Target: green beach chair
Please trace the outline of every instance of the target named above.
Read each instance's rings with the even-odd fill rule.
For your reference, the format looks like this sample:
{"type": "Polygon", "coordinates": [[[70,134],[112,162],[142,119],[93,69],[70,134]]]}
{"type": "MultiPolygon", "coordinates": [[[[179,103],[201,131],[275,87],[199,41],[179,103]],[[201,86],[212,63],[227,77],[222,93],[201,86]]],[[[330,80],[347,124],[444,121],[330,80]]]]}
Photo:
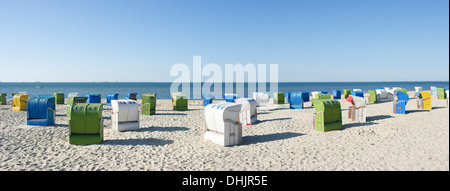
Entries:
{"type": "Polygon", "coordinates": [[[0,93],[0,105],[6,105],[7,104],[6,95],[8,94],[4,93],[0,93]]]}
{"type": "Polygon", "coordinates": [[[315,130],[324,132],[334,130],[338,130],[342,129],[342,116],[340,102],[336,100],[314,100],[315,104],[314,105],[315,110],[314,119],[314,128],[315,130]]]}
{"type": "Polygon", "coordinates": [[[437,88],[438,94],[438,99],[443,100],[441,99],[446,99],[448,95],[446,95],[446,90],[443,88],[437,88]]]}
{"type": "Polygon", "coordinates": [[[398,89],[395,91],[401,92],[407,94],[408,94],[406,89],[398,89]]]}
{"type": "Polygon", "coordinates": [[[103,105],[98,103],[77,103],[72,109],[71,114],[71,118],[69,122],[69,143],[77,145],[85,145],[101,143],[103,140],[103,122],[102,115],[103,105]]]}
{"type": "Polygon", "coordinates": [[[172,100],[173,110],[178,111],[187,111],[188,109],[188,103],[187,96],[182,94],[173,94],[172,96],[172,100]]]}
{"type": "Polygon", "coordinates": [[[58,104],[64,104],[64,98],[65,100],[64,95],[64,93],[59,92],[55,92],[54,94],[53,92],[53,97],[55,97],[55,103],[58,104]]]}
{"type": "Polygon", "coordinates": [[[369,99],[369,103],[377,103],[377,94],[375,90],[368,90],[369,96],[370,94],[369,99]]]}
{"type": "Polygon", "coordinates": [[[285,104],[285,93],[281,92],[276,92],[272,93],[274,94],[274,104],[285,104]]]}
{"type": "Polygon", "coordinates": [[[79,103],[87,103],[87,99],[89,98],[86,97],[72,97],[68,99],[67,112],[66,116],[70,119],[71,118],[71,114],[72,108],[73,106],[79,103]]]}
{"type": "Polygon", "coordinates": [[[312,101],[312,105],[310,106],[314,106],[314,100],[330,100],[332,99],[332,95],[328,94],[315,94],[315,96],[313,100],[312,101]]]}
{"type": "Polygon", "coordinates": [[[351,96],[351,93],[352,89],[344,89],[344,98],[347,99],[350,94],[351,96]]]}
{"type": "Polygon", "coordinates": [[[142,115],[152,115],[156,113],[156,94],[143,94],[142,96],[141,94],[142,102],[142,115]]]}

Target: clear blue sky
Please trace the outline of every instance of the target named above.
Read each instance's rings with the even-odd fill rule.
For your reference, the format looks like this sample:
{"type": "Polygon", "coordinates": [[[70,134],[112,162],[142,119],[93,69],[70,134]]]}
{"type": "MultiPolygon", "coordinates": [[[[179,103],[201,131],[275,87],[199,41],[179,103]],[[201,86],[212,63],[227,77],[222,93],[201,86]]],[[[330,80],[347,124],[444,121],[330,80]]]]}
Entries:
{"type": "Polygon", "coordinates": [[[175,80],[169,74],[171,66],[178,63],[192,64],[192,56],[202,56],[202,63],[230,64],[279,64],[279,82],[343,81],[449,81],[449,0],[307,0],[277,1],[247,0],[136,0],[127,1],[103,0],[0,0],[0,81],[7,82],[35,81],[48,82],[120,81],[157,82],[175,80]]]}

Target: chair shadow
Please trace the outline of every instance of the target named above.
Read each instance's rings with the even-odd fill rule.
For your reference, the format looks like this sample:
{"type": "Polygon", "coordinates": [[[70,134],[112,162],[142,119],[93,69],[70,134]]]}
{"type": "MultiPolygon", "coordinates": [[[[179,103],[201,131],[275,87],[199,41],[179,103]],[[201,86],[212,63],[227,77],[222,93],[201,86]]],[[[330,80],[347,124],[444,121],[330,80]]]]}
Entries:
{"type": "Polygon", "coordinates": [[[276,119],[271,119],[258,121],[257,124],[264,123],[265,122],[280,121],[285,120],[289,120],[293,118],[278,118],[276,119]]]}
{"type": "Polygon", "coordinates": [[[359,122],[357,123],[343,124],[342,130],[344,130],[348,128],[358,127],[363,126],[369,126],[374,125],[379,123],[371,122],[359,122]]]}
{"type": "Polygon", "coordinates": [[[440,109],[447,108],[449,107],[434,107],[431,109],[435,110],[433,109],[440,109]]]}
{"type": "Polygon", "coordinates": [[[156,113],[153,115],[172,115],[173,116],[182,115],[183,116],[188,114],[184,113],[156,113]]]}
{"type": "Polygon", "coordinates": [[[174,142],[171,140],[167,140],[151,138],[147,138],[149,139],[127,139],[109,140],[105,140],[101,143],[107,145],[130,145],[135,146],[140,145],[159,146],[168,145],[166,144],[171,144],[174,142]]]}
{"type": "Polygon", "coordinates": [[[53,126],[58,127],[69,127],[69,125],[67,124],[56,124],[53,126]]]}
{"type": "Polygon", "coordinates": [[[250,145],[254,144],[267,142],[274,141],[296,137],[304,135],[305,134],[289,132],[285,132],[283,133],[278,133],[263,135],[244,136],[242,141],[242,145],[250,145]]]}
{"type": "Polygon", "coordinates": [[[147,132],[147,131],[151,132],[158,131],[166,131],[170,132],[175,131],[187,131],[190,129],[186,127],[144,127],[146,128],[141,128],[137,130],[134,131],[139,132],[147,132]]]}
{"type": "Polygon", "coordinates": [[[66,114],[56,114],[55,116],[59,117],[68,116],[66,114]]]}
{"type": "Polygon", "coordinates": [[[389,118],[394,118],[394,116],[388,115],[379,115],[377,116],[372,116],[366,117],[366,121],[370,122],[373,121],[381,120],[389,118]]]}
{"type": "Polygon", "coordinates": [[[430,110],[407,110],[406,109],[405,114],[416,113],[426,112],[430,112],[430,110]]]}

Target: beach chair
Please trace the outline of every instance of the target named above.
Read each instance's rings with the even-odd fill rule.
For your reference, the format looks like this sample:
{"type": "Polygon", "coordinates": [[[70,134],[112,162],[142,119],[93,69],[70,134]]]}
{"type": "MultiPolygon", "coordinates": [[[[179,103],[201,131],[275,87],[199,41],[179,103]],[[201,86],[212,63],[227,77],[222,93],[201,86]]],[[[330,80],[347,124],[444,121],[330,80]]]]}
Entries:
{"type": "Polygon", "coordinates": [[[437,96],[439,100],[443,100],[447,99],[447,95],[445,89],[443,88],[437,88],[438,94],[437,96]]]}
{"type": "Polygon", "coordinates": [[[110,101],[114,100],[118,100],[119,93],[111,93],[107,95],[107,106],[112,106],[112,102],[110,101]]]}
{"type": "Polygon", "coordinates": [[[8,94],[5,93],[0,93],[0,105],[6,105],[7,103],[6,95],[8,94]]]}
{"type": "Polygon", "coordinates": [[[250,98],[240,98],[235,100],[237,104],[241,104],[242,105],[240,115],[239,113],[239,118],[238,122],[242,123],[242,125],[244,125],[249,126],[257,123],[257,113],[256,102],[254,99],[250,98]]]}
{"type": "Polygon", "coordinates": [[[354,97],[360,97],[364,98],[364,93],[361,91],[351,91],[351,95],[354,97]]]}
{"type": "Polygon", "coordinates": [[[28,94],[15,94],[13,98],[12,105],[12,110],[15,111],[25,111],[27,110],[28,94]]]}
{"type": "Polygon", "coordinates": [[[87,99],[88,97],[87,103],[101,103],[101,94],[99,93],[89,93],[91,94],[86,94],[87,99]]]}
{"type": "Polygon", "coordinates": [[[344,89],[344,99],[347,99],[349,95],[350,97],[351,93],[352,89],[344,89]]]}
{"type": "Polygon", "coordinates": [[[29,99],[27,106],[27,125],[36,126],[51,126],[55,124],[55,114],[56,116],[55,107],[55,97],[51,96],[38,96],[40,97],[36,97],[29,99]]]}
{"type": "Polygon", "coordinates": [[[431,95],[434,96],[438,96],[438,88],[434,86],[432,86],[430,87],[431,93],[431,95]]]}
{"type": "Polygon", "coordinates": [[[418,92],[422,92],[423,90],[423,88],[421,87],[414,87],[415,89],[416,94],[418,92]]]}
{"type": "Polygon", "coordinates": [[[395,91],[394,89],[388,87],[384,87],[385,91],[390,94],[394,95],[395,91]]]}
{"type": "Polygon", "coordinates": [[[274,95],[273,99],[274,97],[273,102],[275,104],[285,104],[285,94],[282,92],[274,92],[273,95],[274,95]]]}
{"type": "Polygon", "coordinates": [[[103,142],[103,119],[102,117],[103,105],[99,103],[78,103],[72,107],[71,113],[71,117],[69,121],[69,144],[80,145],[98,144],[103,142]]]}
{"type": "Polygon", "coordinates": [[[182,94],[176,93],[172,95],[172,100],[173,110],[178,111],[187,111],[188,109],[188,101],[187,96],[182,94]]]}
{"type": "Polygon", "coordinates": [[[143,94],[142,96],[141,94],[142,102],[142,115],[152,115],[156,113],[156,94],[143,94]]]}
{"type": "Polygon", "coordinates": [[[262,92],[254,92],[253,94],[253,98],[256,102],[256,106],[258,111],[268,111],[269,109],[269,95],[262,92]]]}
{"type": "Polygon", "coordinates": [[[137,93],[129,93],[127,94],[126,94],[125,98],[128,100],[133,100],[137,101],[137,93]]]}
{"type": "Polygon", "coordinates": [[[64,94],[65,93],[58,92],[54,92],[53,95],[54,98],[55,96],[55,100],[56,104],[64,104],[65,99],[64,94]]]}
{"type": "Polygon", "coordinates": [[[67,112],[66,116],[69,118],[71,117],[71,113],[73,106],[74,106],[79,103],[87,103],[88,98],[86,97],[70,97],[67,102],[68,102],[67,108],[67,112]]]}
{"type": "Polygon", "coordinates": [[[313,121],[314,128],[315,130],[324,132],[333,130],[337,130],[342,129],[342,116],[340,102],[337,100],[314,100],[314,105],[315,111],[313,121]]]}
{"type": "MultiPolygon", "coordinates": [[[[289,100],[290,105],[290,109],[303,109],[304,105],[303,103],[304,103],[302,96],[304,94],[300,93],[295,92],[291,93],[290,98],[290,102],[289,100]]],[[[308,96],[309,98],[309,93],[308,96]]]]}
{"type": "Polygon", "coordinates": [[[300,91],[302,99],[303,99],[303,102],[309,102],[310,100],[310,93],[307,91],[300,91]]]}
{"type": "Polygon", "coordinates": [[[211,94],[202,94],[202,98],[203,106],[206,106],[213,103],[214,96],[211,94]]]}
{"type": "Polygon", "coordinates": [[[423,92],[417,92],[414,97],[417,97],[417,108],[420,109],[431,110],[432,108],[431,93],[429,92],[425,92],[421,91],[423,92]]]}
{"type": "Polygon", "coordinates": [[[447,107],[449,107],[449,96],[450,98],[449,94],[449,90],[447,90],[445,91],[447,96],[446,99],[447,107]]]}
{"type": "Polygon", "coordinates": [[[312,93],[311,91],[311,96],[313,101],[316,97],[316,95],[321,94],[323,93],[319,91],[313,91],[312,93]]]}
{"type": "Polygon", "coordinates": [[[224,100],[229,103],[235,103],[235,100],[239,98],[237,94],[229,93],[225,93],[224,96],[224,100]]]}
{"type": "Polygon", "coordinates": [[[285,92],[284,95],[285,95],[284,102],[285,104],[289,104],[290,102],[290,96],[291,92],[285,92]]]}
{"type": "Polygon", "coordinates": [[[121,132],[126,131],[135,130],[139,129],[139,105],[137,101],[133,100],[112,100],[111,103],[112,107],[112,111],[111,118],[112,129],[121,132]]]}
{"type": "Polygon", "coordinates": [[[80,97],[80,94],[76,92],[72,92],[74,93],[69,93],[68,95],[68,99],[74,97],[80,97]]]}
{"type": "Polygon", "coordinates": [[[394,95],[390,93],[384,89],[376,89],[377,102],[384,102],[393,101],[394,99],[394,95]]]}
{"type": "Polygon", "coordinates": [[[237,145],[242,143],[242,124],[238,122],[238,118],[241,111],[242,105],[233,103],[224,102],[217,104],[210,104],[206,106],[204,111],[205,115],[205,122],[204,139],[205,139],[222,146],[230,146],[237,145]]]}
{"type": "Polygon", "coordinates": [[[341,91],[339,90],[333,90],[333,94],[332,95],[333,99],[341,99],[342,95],[341,97],[341,91]]]}
{"type": "Polygon", "coordinates": [[[320,93],[318,94],[314,94],[314,99],[312,101],[312,106],[314,106],[314,101],[317,100],[330,100],[332,99],[331,95],[327,94],[324,94],[320,93]]]}
{"type": "Polygon", "coordinates": [[[377,103],[377,94],[375,90],[368,90],[369,96],[369,103],[377,103]]]}
{"type": "Polygon", "coordinates": [[[397,92],[401,92],[407,94],[408,94],[407,90],[403,88],[400,88],[395,90],[397,92]]]}
{"type": "Polygon", "coordinates": [[[395,98],[397,98],[393,103],[393,113],[396,114],[406,114],[406,105],[409,99],[408,95],[402,92],[397,91],[394,95],[395,98]]]}
{"type": "Polygon", "coordinates": [[[348,118],[351,119],[353,120],[351,121],[366,122],[366,109],[367,111],[366,105],[366,101],[364,98],[358,97],[349,96],[347,99],[348,102],[352,103],[352,106],[349,107],[348,118]]]}

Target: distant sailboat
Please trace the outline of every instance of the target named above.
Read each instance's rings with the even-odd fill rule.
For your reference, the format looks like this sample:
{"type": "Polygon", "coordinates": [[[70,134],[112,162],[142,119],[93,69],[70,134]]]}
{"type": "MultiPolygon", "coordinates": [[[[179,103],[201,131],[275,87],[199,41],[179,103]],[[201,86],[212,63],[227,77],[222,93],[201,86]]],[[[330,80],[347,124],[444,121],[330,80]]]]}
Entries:
{"type": "Polygon", "coordinates": [[[37,88],[38,89],[44,88],[43,87],[39,85],[35,87],[37,88]]]}

